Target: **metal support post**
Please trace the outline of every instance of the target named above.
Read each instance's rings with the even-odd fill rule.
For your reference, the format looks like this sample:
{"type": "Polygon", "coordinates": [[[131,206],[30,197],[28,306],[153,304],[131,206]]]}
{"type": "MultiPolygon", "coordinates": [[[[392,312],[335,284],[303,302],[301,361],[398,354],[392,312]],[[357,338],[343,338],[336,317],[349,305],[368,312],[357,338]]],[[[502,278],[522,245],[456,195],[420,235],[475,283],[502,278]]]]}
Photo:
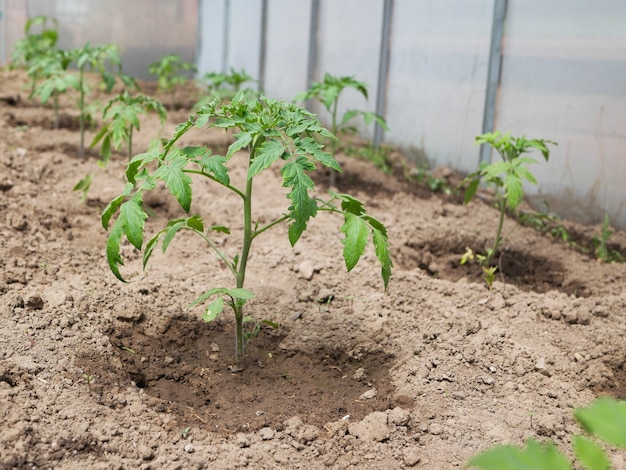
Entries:
{"type": "MultiPolygon", "coordinates": [[[[498,89],[500,84],[502,59],[502,43],[508,0],[494,0],[494,6],[490,50],[484,111],[483,117],[482,134],[494,131],[498,89]]],[[[491,159],[491,148],[484,144],[480,148],[480,163],[484,162],[489,163],[491,159]]]]}
{"type": "MultiPolygon", "coordinates": [[[[391,24],[393,8],[393,0],[384,0],[383,11],[383,19],[380,49],[378,75],[377,88],[376,105],[375,112],[383,117],[385,113],[386,96],[387,88],[390,50],[390,42],[391,24]]],[[[379,124],[375,122],[374,133],[374,145],[379,146],[383,139],[383,130],[379,124]]]]}

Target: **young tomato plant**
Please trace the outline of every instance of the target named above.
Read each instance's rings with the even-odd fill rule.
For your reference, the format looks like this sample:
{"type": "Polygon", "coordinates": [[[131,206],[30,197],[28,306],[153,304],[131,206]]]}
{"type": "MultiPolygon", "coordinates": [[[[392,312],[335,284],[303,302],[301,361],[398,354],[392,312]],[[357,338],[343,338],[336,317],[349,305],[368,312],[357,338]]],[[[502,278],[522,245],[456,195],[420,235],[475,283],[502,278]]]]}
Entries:
{"type": "Polygon", "coordinates": [[[242,91],[228,103],[220,104],[219,98],[207,103],[186,121],[178,126],[174,135],[163,147],[134,157],[129,164],[126,173],[128,182],[122,194],[111,201],[102,214],[103,228],[110,229],[106,251],[110,268],[117,278],[124,281],[120,268],[123,263],[120,247],[124,235],[136,249],[143,249],[145,220],[149,217],[143,208],[144,193],[155,188],[159,181],[165,184],[185,212],[189,214],[192,200],[192,174],[199,175],[229,190],[241,199],[241,224],[243,228],[243,241],[237,256],[230,257],[210,238],[213,232],[230,233],[230,228],[223,226],[206,227],[199,215],[172,220],[146,243],[143,256],[144,268],[159,241],[165,252],[178,230],[187,229],[198,235],[225,264],[234,278],[234,287],[214,287],[201,294],[191,305],[201,304],[212,298],[202,319],[208,322],[218,317],[227,304],[234,312],[236,328],[236,360],[238,370],[242,367],[245,355],[244,306],[254,295],[245,286],[246,270],[252,243],[263,233],[283,222],[288,223],[288,237],[292,246],[298,241],[310,220],[320,212],[336,213],[345,217],[341,230],[343,234],[343,258],[349,272],[362,256],[370,238],[382,267],[381,272],[385,288],[388,284],[392,266],[386,229],[381,222],[367,214],[362,203],[349,195],[331,193],[329,201],[313,197],[314,183],[307,173],[315,170],[317,163],[341,172],[340,164],[313,139],[318,136],[334,138],[312,114],[292,103],[286,103],[262,96],[257,99],[247,99],[242,91]],[[281,165],[282,187],[289,188],[287,213],[263,225],[256,222],[253,216],[253,182],[258,174],[273,165],[281,165]],[[213,155],[207,147],[177,147],[178,139],[193,128],[219,128],[235,131],[235,139],[224,156],[213,155]],[[234,158],[245,158],[247,163],[247,178],[243,187],[234,186],[229,176],[229,163],[234,158]],[[111,227],[111,218],[117,213],[117,218],[111,227]],[[247,148],[247,156],[237,152],[247,148]]]}
{"type": "Polygon", "coordinates": [[[171,54],[163,57],[158,61],[149,65],[149,73],[157,77],[159,90],[164,91],[171,91],[172,95],[172,106],[176,105],[175,95],[176,87],[185,84],[189,79],[189,74],[197,71],[195,64],[183,61],[179,55],[175,54],[171,54]]]}
{"type": "Polygon", "coordinates": [[[218,97],[230,99],[238,92],[243,89],[246,94],[254,95],[255,91],[250,88],[242,88],[244,84],[257,82],[244,70],[238,71],[230,67],[230,73],[212,72],[205,74],[200,80],[207,88],[207,93],[211,98],[218,97]]]}
{"type": "Polygon", "coordinates": [[[24,28],[25,37],[16,42],[13,49],[11,68],[15,68],[22,67],[26,68],[28,75],[31,80],[31,96],[40,77],[38,74],[40,67],[32,67],[41,59],[55,54],[58,37],[58,23],[56,19],[42,15],[31,18],[27,21],[24,28]],[[41,26],[41,31],[38,33],[33,32],[33,27],[41,26]],[[52,22],[52,27],[48,27],[48,21],[52,22]]]}
{"type": "Polygon", "coordinates": [[[111,44],[107,44],[99,46],[92,46],[87,44],[81,48],[69,52],[79,71],[79,98],[78,102],[80,130],[80,138],[79,157],[84,158],[84,147],[85,127],[90,115],[85,97],[89,90],[85,76],[85,71],[90,70],[100,74],[105,90],[109,93],[113,88],[118,77],[129,88],[137,88],[136,82],[130,77],[123,74],[121,70],[121,60],[117,46],[111,44]],[[115,72],[111,73],[106,66],[114,67],[115,72]]]}
{"type": "Polygon", "coordinates": [[[601,230],[599,235],[593,237],[592,242],[594,249],[594,253],[597,259],[607,263],[615,262],[622,263],[626,261],[623,256],[619,251],[611,249],[609,246],[609,239],[614,232],[611,229],[610,220],[608,214],[605,214],[601,230]]]}
{"type": "MultiPolygon", "coordinates": [[[[473,457],[469,462],[470,467],[476,467],[486,470],[525,470],[529,469],[548,470],[572,470],[571,464],[566,457],[551,441],[544,446],[533,439],[528,439],[524,448],[520,448],[508,445],[501,445],[485,451],[473,457]]],[[[588,433],[595,438],[615,446],[626,449],[626,402],[604,397],[598,399],[588,407],[577,409],[574,414],[577,420],[588,433]]],[[[610,461],[603,448],[594,440],[582,435],[574,435],[571,440],[574,453],[580,466],[574,467],[592,470],[605,470],[610,468],[610,461]]]]}
{"type": "Polygon", "coordinates": [[[108,162],[111,155],[111,149],[119,150],[123,143],[127,143],[127,153],[129,161],[133,154],[133,130],[140,130],[140,115],[152,111],[158,115],[162,126],[167,117],[167,111],[161,102],[142,94],[132,96],[125,90],[122,94],[118,94],[109,101],[103,111],[102,118],[105,123],[95,136],[90,146],[94,146],[101,142],[101,154],[104,165],[108,162]]]}
{"type": "MultiPolygon", "coordinates": [[[[538,139],[527,139],[523,137],[516,138],[507,133],[494,132],[476,136],[476,144],[488,144],[497,151],[502,160],[490,164],[482,163],[477,171],[467,176],[461,184],[466,186],[464,201],[467,204],[472,200],[481,182],[495,186],[496,203],[499,210],[499,220],[496,234],[493,245],[486,250],[486,254],[478,257],[486,276],[491,276],[492,283],[495,270],[491,263],[504,239],[502,231],[507,208],[514,211],[523,200],[523,180],[537,185],[536,179],[529,169],[530,164],[537,163],[534,159],[522,155],[534,149],[539,151],[547,162],[550,154],[547,144],[556,144],[548,140],[538,139]]],[[[473,253],[469,250],[464,257],[463,263],[472,258],[473,253]]]]}
{"type": "MultiPolygon", "coordinates": [[[[389,129],[384,118],[376,113],[359,110],[347,110],[339,120],[338,107],[339,99],[343,91],[350,88],[355,90],[359,93],[366,99],[368,99],[367,85],[351,76],[336,77],[327,73],[324,77],[323,81],[313,83],[308,91],[301,93],[294,98],[295,101],[301,101],[314,99],[320,102],[330,114],[331,118],[331,132],[337,136],[348,133],[353,133],[357,130],[350,124],[353,119],[360,116],[366,125],[375,120],[384,130],[388,131],[389,129]]],[[[333,155],[339,150],[339,140],[332,140],[329,144],[330,150],[333,155]]],[[[334,186],[336,174],[331,169],[329,182],[330,186],[334,186]]]]}
{"type": "Polygon", "coordinates": [[[31,98],[37,97],[44,106],[52,96],[53,101],[54,113],[53,127],[58,130],[59,124],[59,96],[66,93],[71,89],[78,91],[80,88],[80,79],[78,74],[74,73],[68,72],[68,67],[72,60],[72,56],[65,51],[57,51],[53,53],[33,58],[27,73],[33,77],[37,77],[37,80],[33,79],[31,98]]]}

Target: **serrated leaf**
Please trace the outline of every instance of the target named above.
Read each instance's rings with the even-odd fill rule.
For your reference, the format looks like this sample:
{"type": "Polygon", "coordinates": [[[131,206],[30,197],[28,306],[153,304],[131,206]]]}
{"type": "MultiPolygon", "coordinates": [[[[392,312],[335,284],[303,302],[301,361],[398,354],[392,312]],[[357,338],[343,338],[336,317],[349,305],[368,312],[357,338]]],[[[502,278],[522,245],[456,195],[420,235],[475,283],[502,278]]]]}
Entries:
{"type": "Polygon", "coordinates": [[[269,167],[282,156],[285,151],[285,147],[280,141],[274,140],[266,140],[256,149],[253,160],[248,171],[248,179],[251,179],[263,170],[269,167]]]}
{"type": "Polygon", "coordinates": [[[229,228],[224,226],[212,226],[208,228],[210,229],[208,230],[216,231],[222,233],[229,234],[231,233],[229,228]]]}
{"type": "Polygon", "coordinates": [[[190,228],[198,232],[204,232],[204,223],[202,219],[199,215],[195,215],[186,219],[186,225],[190,228]]]}
{"type": "Polygon", "coordinates": [[[252,141],[252,134],[249,132],[242,132],[235,135],[236,140],[229,147],[226,154],[226,160],[231,159],[232,155],[243,148],[247,147],[252,141]]]}
{"type": "Polygon", "coordinates": [[[522,182],[519,177],[515,174],[509,174],[505,176],[504,183],[505,188],[506,192],[507,204],[511,209],[515,209],[522,202],[523,198],[523,187],[522,182]]]}
{"type": "Polygon", "coordinates": [[[515,169],[520,178],[522,178],[531,183],[537,185],[538,183],[533,174],[526,168],[522,166],[519,167],[515,169]]]}
{"type": "Polygon", "coordinates": [[[292,189],[287,197],[293,202],[289,209],[293,222],[289,228],[289,238],[292,245],[296,243],[300,236],[306,228],[309,219],[317,214],[317,202],[309,196],[308,191],[314,187],[313,181],[305,172],[315,169],[315,165],[302,156],[298,156],[293,162],[286,163],[281,170],[283,177],[283,187],[291,187],[292,189]]]}
{"type": "Polygon", "coordinates": [[[224,185],[230,185],[230,180],[228,172],[228,168],[225,164],[226,159],[224,157],[217,155],[210,156],[201,158],[200,164],[205,172],[212,174],[216,179],[219,182],[224,185]]]}
{"type": "Polygon", "coordinates": [[[364,205],[362,202],[348,194],[336,194],[335,196],[341,200],[341,207],[344,212],[349,212],[355,215],[359,216],[365,213],[364,205]]]}
{"type": "Polygon", "coordinates": [[[484,167],[483,172],[484,177],[488,180],[493,180],[499,177],[500,175],[508,173],[511,167],[511,164],[507,162],[496,162],[484,167]]]}
{"type": "Polygon", "coordinates": [[[172,194],[177,200],[185,212],[189,212],[192,199],[192,187],[191,189],[192,180],[183,170],[188,160],[183,155],[178,154],[173,156],[164,164],[159,167],[154,173],[154,177],[162,179],[172,194]]]}
{"type": "Polygon", "coordinates": [[[610,463],[603,449],[598,445],[592,441],[582,436],[578,435],[572,438],[572,445],[578,459],[584,466],[588,470],[610,470],[610,463]]]}
{"type": "Polygon", "coordinates": [[[368,219],[372,228],[372,239],[375,249],[375,253],[381,265],[381,275],[383,279],[385,289],[387,289],[391,275],[391,272],[393,265],[390,254],[388,236],[385,227],[375,219],[368,217],[368,219]]]}
{"type": "Polygon", "coordinates": [[[345,222],[339,230],[345,234],[345,238],[341,241],[344,245],[343,255],[346,267],[348,271],[352,270],[358,262],[363,253],[368,242],[369,234],[368,224],[360,217],[350,212],[344,212],[344,218],[345,222]]]}
{"type": "Polygon", "coordinates": [[[143,243],[143,231],[147,215],[143,210],[142,206],[143,202],[141,193],[136,193],[128,200],[120,205],[120,214],[116,223],[121,222],[125,234],[129,241],[136,249],[140,250],[143,243]]]}
{"type": "Polygon", "coordinates": [[[126,197],[132,189],[132,185],[127,184],[125,190],[122,194],[118,196],[108,203],[103,212],[101,218],[102,225],[105,230],[108,230],[108,226],[110,219],[124,201],[126,197]]]}
{"type": "Polygon", "coordinates": [[[626,448],[626,402],[617,400],[610,398],[599,398],[588,407],[575,410],[575,417],[587,431],[611,444],[626,448]]]}
{"type": "Polygon", "coordinates": [[[571,466],[567,459],[552,443],[544,447],[530,438],[523,449],[512,446],[499,446],[483,452],[472,458],[469,462],[470,466],[478,467],[485,470],[571,470],[571,466]]]}
{"type": "Polygon", "coordinates": [[[124,226],[118,217],[111,230],[107,239],[106,248],[106,255],[109,266],[116,278],[123,282],[127,282],[122,276],[119,270],[119,266],[123,266],[124,264],[123,260],[120,254],[120,250],[121,238],[124,234],[124,226]]]}
{"type": "Polygon", "coordinates": [[[296,148],[296,155],[309,155],[311,156],[325,166],[333,169],[339,172],[342,172],[341,167],[332,155],[331,153],[323,151],[323,146],[318,143],[311,137],[293,140],[296,148]]]}

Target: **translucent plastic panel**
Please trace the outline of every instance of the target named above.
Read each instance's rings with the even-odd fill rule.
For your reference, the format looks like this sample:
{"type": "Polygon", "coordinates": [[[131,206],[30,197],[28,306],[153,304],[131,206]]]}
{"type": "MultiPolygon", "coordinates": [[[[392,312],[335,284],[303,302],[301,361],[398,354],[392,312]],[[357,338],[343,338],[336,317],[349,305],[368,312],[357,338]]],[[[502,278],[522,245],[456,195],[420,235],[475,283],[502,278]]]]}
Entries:
{"type": "Polygon", "coordinates": [[[119,0],[30,0],[26,2],[28,16],[45,15],[55,17],[59,22],[59,48],[66,49],[81,47],[87,43],[94,45],[113,43],[121,47],[124,72],[140,78],[151,78],[147,71],[149,64],[158,60],[166,54],[178,54],[186,61],[194,61],[197,25],[197,0],[135,0],[131,1],[119,0]]]}
{"type": "MultiPolygon", "coordinates": [[[[367,102],[357,91],[347,90],[341,96],[339,104],[339,116],[347,109],[357,109],[369,111],[375,110],[383,11],[383,0],[378,0],[325,0],[320,2],[319,30],[317,40],[318,52],[315,76],[315,81],[322,80],[325,73],[340,76],[352,75],[357,79],[369,85],[369,98],[367,102]]],[[[373,125],[366,129],[360,129],[371,138],[373,134],[373,125]]],[[[317,110],[324,121],[328,122],[328,117],[318,106],[317,110]]]]}
{"type": "Polygon", "coordinates": [[[421,160],[427,160],[432,165],[448,165],[458,170],[469,172],[475,170],[478,163],[478,148],[473,145],[475,136],[481,133],[493,12],[493,0],[431,0],[425,1],[395,0],[391,32],[391,49],[386,111],[391,132],[385,136],[385,140],[399,145],[421,160]]]}
{"type": "Polygon", "coordinates": [[[590,222],[600,222],[606,211],[614,224],[626,227],[626,192],[623,180],[626,170],[626,4],[621,0],[553,0],[549,2],[530,2],[523,0],[509,1],[503,51],[502,84],[498,102],[497,127],[515,134],[552,139],[560,145],[553,150],[549,163],[538,164],[532,169],[538,178],[539,187],[528,185],[527,192],[533,195],[537,207],[545,210],[544,201],[562,216],[590,222]]]}
{"type": "Polygon", "coordinates": [[[228,67],[239,71],[243,69],[255,79],[259,79],[259,59],[261,43],[261,32],[262,0],[230,0],[230,17],[228,40],[228,67]]]}
{"type": "Polygon", "coordinates": [[[226,0],[200,0],[199,19],[197,64],[198,68],[198,76],[200,77],[209,72],[220,72],[228,70],[226,40],[225,33],[228,26],[226,22],[229,13],[226,0]]]}
{"type": "Polygon", "coordinates": [[[264,82],[266,94],[281,99],[290,99],[306,89],[310,27],[311,0],[268,0],[268,12],[266,62],[264,82]]]}

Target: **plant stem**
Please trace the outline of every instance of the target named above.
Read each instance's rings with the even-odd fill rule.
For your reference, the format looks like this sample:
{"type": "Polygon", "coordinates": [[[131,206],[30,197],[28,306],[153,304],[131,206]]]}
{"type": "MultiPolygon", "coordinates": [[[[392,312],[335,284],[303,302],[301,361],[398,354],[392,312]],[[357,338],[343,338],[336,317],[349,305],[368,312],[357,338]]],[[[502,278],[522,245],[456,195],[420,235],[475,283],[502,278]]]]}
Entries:
{"type": "MultiPolygon", "coordinates": [[[[337,116],[338,98],[333,103],[331,116],[332,116],[332,132],[338,139],[337,133],[338,129],[337,128],[337,116]]],[[[329,186],[334,187],[336,183],[336,174],[334,170],[330,167],[329,180],[329,186]]],[[[331,151],[333,158],[337,158],[335,154],[338,146],[336,141],[334,139],[331,143],[331,151]]]]}
{"type": "Polygon", "coordinates": [[[85,126],[84,103],[85,92],[84,87],[84,68],[80,67],[79,89],[80,87],[79,109],[80,141],[79,154],[79,158],[83,159],[84,155],[84,138],[85,126]]]}
{"type": "Polygon", "coordinates": [[[133,129],[132,124],[129,129],[128,148],[128,160],[129,162],[132,158],[132,143],[133,133],[133,129]]]}
{"type": "Polygon", "coordinates": [[[53,122],[54,129],[58,129],[59,127],[59,108],[58,95],[56,92],[53,94],[54,106],[54,124],[53,122]]]}
{"type": "Polygon", "coordinates": [[[495,241],[493,247],[490,252],[489,252],[485,261],[485,265],[489,266],[491,261],[495,255],[496,251],[498,248],[502,240],[502,232],[504,220],[506,209],[506,202],[503,198],[500,202],[500,211],[499,222],[495,241]]]}
{"type": "MultiPolygon", "coordinates": [[[[253,239],[252,222],[252,192],[253,182],[252,178],[248,178],[246,184],[245,196],[243,202],[244,226],[243,241],[243,245],[236,278],[236,288],[243,288],[245,280],[246,267],[251,245],[253,239]]],[[[243,330],[243,306],[238,299],[233,299],[233,309],[235,314],[236,328],[236,359],[238,367],[243,367],[245,355],[245,348],[243,330]]],[[[251,164],[254,158],[256,146],[256,142],[250,146],[250,153],[249,164],[251,164]]]]}

